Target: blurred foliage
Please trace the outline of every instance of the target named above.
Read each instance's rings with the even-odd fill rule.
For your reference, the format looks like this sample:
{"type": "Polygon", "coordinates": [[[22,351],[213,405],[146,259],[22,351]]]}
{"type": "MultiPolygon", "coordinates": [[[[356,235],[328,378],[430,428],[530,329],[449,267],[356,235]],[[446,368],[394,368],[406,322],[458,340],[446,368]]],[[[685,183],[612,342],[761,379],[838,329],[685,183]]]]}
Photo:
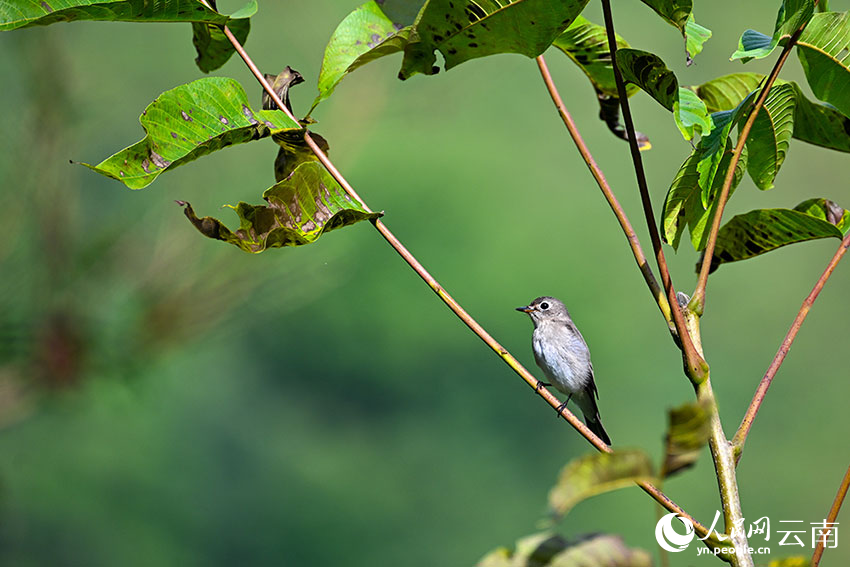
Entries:
{"type": "MultiPolygon", "coordinates": [[[[162,92],[201,77],[186,26],[148,26],[78,22],[0,35],[1,104],[8,109],[0,148],[0,219],[5,230],[0,249],[0,565],[279,565],[472,565],[489,548],[531,531],[546,506],[546,489],[563,464],[586,452],[586,445],[451,316],[366,223],[330,235],[309,249],[254,257],[200,238],[172,201],[184,198],[205,209],[254,197],[272,183],[276,145],[252,143],[178,169],[141,194],[66,162],[99,160],[138,135],[137,112],[162,92]]],[[[395,54],[347,77],[316,113],[340,168],[412,251],[496,337],[532,368],[529,329],[511,308],[527,298],[549,293],[563,297],[591,347],[607,424],[623,443],[661,458],[666,410],[691,396],[691,387],[611,215],[556,118],[535,68],[524,56],[481,58],[437,77],[395,81],[401,57],[395,54]]],[[[847,460],[833,445],[850,423],[843,360],[824,351],[824,336],[842,337],[850,330],[843,304],[849,269],[840,265],[804,327],[756,422],[739,469],[743,504],[748,516],[814,522],[823,519],[847,460]]],[[[830,239],[787,248],[717,272],[710,281],[703,339],[727,432],[735,426],[796,310],[836,246],[830,239]]],[[[328,37],[359,2],[325,0],[308,3],[262,3],[247,46],[266,73],[291,65],[315,85],[328,37]]],[[[682,59],[682,38],[643,5],[615,7],[618,32],[636,47],[659,54],[683,84],[700,84],[740,68],[727,60],[742,30],[730,25],[728,7],[702,3],[697,16],[715,34],[691,68],[682,59]]],[[[761,193],[745,178],[727,213],[788,206],[817,194],[846,205],[845,155],[792,142],[773,192],[761,193]]],[[[653,502],[635,489],[580,503],[561,525],[564,534],[621,533],[627,546],[653,549],[653,502]]],[[[598,162],[635,222],[640,210],[625,144],[599,126],[597,102],[585,87],[561,90],[598,162]]],[[[656,209],[690,148],[661,107],[646,97],[634,97],[633,112],[654,146],[645,156],[656,209]]],[[[664,489],[699,519],[711,519],[718,504],[710,459],[701,458],[689,473],[668,479],[664,489]]],[[[735,5],[739,25],[767,30],[775,19],[775,1],[735,5]]],[[[587,84],[581,70],[559,56],[549,61],[558,84],[587,84]]],[[[258,106],[260,92],[240,62],[232,59],[216,74],[238,79],[258,106]]],[[[687,290],[696,254],[684,249],[670,259],[677,283],[687,290]]],[[[714,565],[717,560],[682,553],[670,565],[714,565]]],[[[826,561],[847,562],[850,550],[829,549],[826,561]]],[[[782,77],[806,82],[800,65],[790,65],[782,77]]],[[[769,71],[770,58],[747,64],[755,74],[769,71]]],[[[306,111],[310,96],[295,91],[293,105],[306,111]]],[[[242,3],[218,1],[223,14],[242,3]]],[[[598,7],[591,5],[586,17],[599,23],[598,7]]]]}

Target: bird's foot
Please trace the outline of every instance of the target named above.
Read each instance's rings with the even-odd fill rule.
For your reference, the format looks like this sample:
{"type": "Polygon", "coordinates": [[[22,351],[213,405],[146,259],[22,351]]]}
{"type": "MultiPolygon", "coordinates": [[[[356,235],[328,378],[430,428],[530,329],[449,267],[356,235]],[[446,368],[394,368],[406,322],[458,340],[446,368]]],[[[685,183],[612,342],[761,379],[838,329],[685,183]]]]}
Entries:
{"type": "Polygon", "coordinates": [[[541,388],[546,387],[548,387],[552,385],[551,383],[545,383],[541,381],[538,381],[535,390],[537,392],[539,392],[541,388]]]}

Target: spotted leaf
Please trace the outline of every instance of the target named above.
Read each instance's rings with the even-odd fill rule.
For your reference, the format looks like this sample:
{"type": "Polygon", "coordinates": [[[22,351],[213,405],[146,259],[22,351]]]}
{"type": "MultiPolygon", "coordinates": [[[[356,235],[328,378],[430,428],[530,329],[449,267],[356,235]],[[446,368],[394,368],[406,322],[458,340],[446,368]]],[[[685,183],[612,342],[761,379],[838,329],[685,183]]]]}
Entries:
{"type": "Polygon", "coordinates": [[[582,11],[588,0],[562,0],[555,2],[548,0],[428,0],[413,25],[409,41],[404,49],[404,56],[399,78],[406,79],[417,73],[431,75],[437,72],[435,51],[439,50],[444,57],[446,70],[471,59],[501,53],[518,53],[534,58],[545,51],[582,11]]]}
{"type": "Polygon", "coordinates": [[[225,147],[258,139],[284,129],[299,129],[300,125],[290,119],[280,110],[251,110],[244,89],[233,79],[211,77],[198,80],[165,92],[147,107],[139,119],[146,134],[145,138],[96,165],[83,164],[97,172],[120,181],[132,189],[145,188],[164,172],[225,147]]]}
{"type": "Polygon", "coordinates": [[[0,1],[0,32],[35,26],[79,20],[141,22],[159,23],[166,22],[187,22],[193,24],[193,41],[198,54],[196,62],[201,71],[208,72],[221,66],[233,55],[234,49],[221,30],[222,26],[227,25],[240,41],[244,42],[249,32],[250,26],[248,18],[257,11],[257,0],[250,0],[243,8],[228,16],[208,7],[199,0],[174,0],[166,2],[152,2],[148,0],[45,0],[38,2],[34,1],[0,1]]]}
{"type": "Polygon", "coordinates": [[[382,213],[370,213],[350,198],[321,164],[312,160],[302,164],[288,177],[265,191],[263,196],[268,205],[252,205],[242,202],[232,208],[241,220],[239,229],[232,231],[219,220],[211,217],[198,218],[190,204],[182,201],[177,202],[185,207],[184,212],[195,227],[207,237],[228,242],[247,252],[258,253],[270,248],[310,244],[326,232],[364,220],[377,219],[382,213]]]}

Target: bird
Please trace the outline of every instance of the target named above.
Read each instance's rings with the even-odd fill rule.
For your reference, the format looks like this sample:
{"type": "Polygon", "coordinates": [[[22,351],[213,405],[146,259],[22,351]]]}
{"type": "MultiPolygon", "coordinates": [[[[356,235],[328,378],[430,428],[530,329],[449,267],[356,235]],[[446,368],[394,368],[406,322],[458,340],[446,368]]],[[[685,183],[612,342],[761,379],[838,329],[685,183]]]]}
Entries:
{"type": "Polygon", "coordinates": [[[583,413],[586,425],[600,439],[610,446],[612,442],[602,424],[597,404],[598,395],[588,346],[572,319],[564,303],[554,297],[543,296],[535,299],[529,305],[515,309],[529,315],[534,325],[532,343],[535,361],[551,384],[540,383],[537,387],[553,385],[568,397],[556,410],[560,416],[572,398],[583,413]]]}

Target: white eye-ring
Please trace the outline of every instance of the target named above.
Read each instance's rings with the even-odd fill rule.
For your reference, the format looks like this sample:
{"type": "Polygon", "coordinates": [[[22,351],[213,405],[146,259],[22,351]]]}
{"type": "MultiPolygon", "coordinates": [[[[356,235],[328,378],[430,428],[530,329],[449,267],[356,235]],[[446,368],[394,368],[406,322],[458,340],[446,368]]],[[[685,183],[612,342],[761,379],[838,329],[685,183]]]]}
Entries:
{"type": "Polygon", "coordinates": [[[549,307],[549,303],[547,302],[543,302],[540,304],[540,308],[543,310],[547,310],[549,307]]]}

